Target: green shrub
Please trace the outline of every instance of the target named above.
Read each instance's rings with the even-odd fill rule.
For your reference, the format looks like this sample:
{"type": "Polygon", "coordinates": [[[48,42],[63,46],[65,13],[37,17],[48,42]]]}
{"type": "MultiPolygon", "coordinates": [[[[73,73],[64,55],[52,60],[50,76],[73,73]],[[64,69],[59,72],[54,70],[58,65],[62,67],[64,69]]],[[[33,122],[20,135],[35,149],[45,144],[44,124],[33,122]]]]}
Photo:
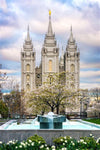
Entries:
{"type": "Polygon", "coordinates": [[[35,135],[28,138],[27,141],[31,140],[33,142],[42,143],[40,144],[45,144],[46,143],[44,139],[42,138],[44,137],[39,136],[35,134],[35,135]]]}
{"type": "Polygon", "coordinates": [[[14,141],[9,141],[9,142],[5,144],[6,143],[1,143],[0,141],[0,150],[15,150],[16,148],[16,146],[20,145],[20,142],[18,141],[12,140],[14,141]]]}
{"type": "Polygon", "coordinates": [[[46,150],[50,148],[45,144],[40,143],[42,142],[32,142],[30,139],[27,141],[20,142],[16,141],[17,142],[13,141],[9,141],[8,143],[4,143],[0,142],[0,150],[46,150]]]}
{"type": "Polygon", "coordinates": [[[79,142],[79,146],[82,148],[88,147],[86,148],[91,149],[92,148],[94,150],[96,146],[96,142],[94,138],[95,137],[82,137],[79,142]]]}
{"type": "Polygon", "coordinates": [[[2,101],[4,100],[0,100],[0,113],[3,118],[7,118],[8,116],[8,108],[4,102],[2,101]]]}
{"type": "Polygon", "coordinates": [[[0,150],[100,150],[100,139],[99,137],[96,141],[92,135],[89,136],[91,137],[84,137],[80,138],[80,140],[78,141],[68,136],[56,138],[52,141],[56,144],[55,145],[49,146],[48,147],[44,139],[41,137],[37,135],[35,135],[30,137],[26,140],[28,141],[18,142],[20,141],[10,141],[7,143],[2,143],[0,140],[0,150]]]}
{"type": "Polygon", "coordinates": [[[55,145],[57,150],[61,149],[60,150],[66,149],[69,150],[77,150],[75,149],[82,150],[100,150],[100,139],[99,137],[96,141],[92,135],[89,137],[83,137],[79,139],[81,140],[78,141],[68,136],[56,138],[52,141],[56,144],[55,145]]]}
{"type": "Polygon", "coordinates": [[[62,148],[66,147],[67,149],[68,150],[72,150],[76,149],[77,145],[77,141],[69,136],[64,136],[66,137],[60,137],[53,140],[53,141],[55,144],[56,148],[62,148]]]}

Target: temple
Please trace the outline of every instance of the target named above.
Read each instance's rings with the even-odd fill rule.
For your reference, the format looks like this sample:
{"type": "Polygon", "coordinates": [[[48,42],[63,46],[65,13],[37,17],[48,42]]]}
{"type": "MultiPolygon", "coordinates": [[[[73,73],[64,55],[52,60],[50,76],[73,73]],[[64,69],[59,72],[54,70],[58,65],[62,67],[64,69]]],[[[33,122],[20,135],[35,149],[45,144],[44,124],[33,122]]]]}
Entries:
{"type": "Polygon", "coordinates": [[[66,75],[65,74],[65,79],[64,83],[65,83],[67,88],[71,89],[78,90],[80,85],[80,75],[79,77],[80,71],[80,53],[78,50],[74,37],[73,38],[72,25],[70,30],[70,34],[65,51],[62,46],[62,52],[60,58],[59,55],[59,47],[57,46],[57,42],[52,27],[51,15],[51,11],[49,11],[49,21],[47,33],[46,33],[43,46],[41,50],[41,62],[39,67],[37,67],[35,66],[36,62],[36,55],[29,32],[29,26],[27,30],[27,35],[25,41],[23,45],[23,48],[21,52],[21,89],[25,91],[31,91],[35,88],[42,85],[46,80],[49,74],[57,73],[65,71],[66,75]]]}

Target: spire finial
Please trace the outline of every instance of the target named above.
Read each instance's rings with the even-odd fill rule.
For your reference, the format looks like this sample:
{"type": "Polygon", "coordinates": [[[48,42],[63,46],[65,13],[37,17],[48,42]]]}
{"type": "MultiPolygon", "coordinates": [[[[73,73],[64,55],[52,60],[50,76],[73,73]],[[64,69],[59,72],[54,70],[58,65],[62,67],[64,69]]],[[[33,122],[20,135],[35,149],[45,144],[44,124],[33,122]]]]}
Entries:
{"type": "Polygon", "coordinates": [[[48,31],[48,35],[52,36],[51,35],[53,34],[51,22],[51,10],[49,10],[49,20],[48,31]]]}
{"type": "Polygon", "coordinates": [[[51,16],[51,10],[49,10],[49,16],[51,16]]]}

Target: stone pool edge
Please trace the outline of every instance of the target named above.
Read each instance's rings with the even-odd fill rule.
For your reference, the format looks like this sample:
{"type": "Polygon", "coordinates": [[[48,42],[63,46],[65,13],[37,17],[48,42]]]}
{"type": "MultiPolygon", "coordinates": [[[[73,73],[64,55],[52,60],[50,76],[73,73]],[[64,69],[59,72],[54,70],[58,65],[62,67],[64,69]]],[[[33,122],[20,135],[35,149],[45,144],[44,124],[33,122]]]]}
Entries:
{"type": "Polygon", "coordinates": [[[25,140],[29,137],[34,135],[35,134],[36,134],[43,137],[47,143],[48,144],[50,145],[53,144],[53,138],[56,138],[62,136],[70,136],[78,140],[81,138],[79,137],[84,137],[87,136],[88,138],[91,133],[96,139],[100,137],[100,130],[76,130],[72,129],[74,130],[62,129],[49,129],[51,130],[45,129],[47,130],[41,129],[42,130],[38,129],[34,129],[36,130],[0,130],[0,141],[5,142],[7,142],[11,140],[17,140],[21,141],[25,140]]]}

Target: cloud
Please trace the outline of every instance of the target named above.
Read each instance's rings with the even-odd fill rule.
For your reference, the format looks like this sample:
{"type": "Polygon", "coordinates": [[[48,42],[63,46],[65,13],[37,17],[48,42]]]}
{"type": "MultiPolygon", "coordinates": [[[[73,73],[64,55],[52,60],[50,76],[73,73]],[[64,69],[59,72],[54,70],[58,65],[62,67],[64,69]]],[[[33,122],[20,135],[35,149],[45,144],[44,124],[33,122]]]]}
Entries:
{"type": "MultiPolygon", "coordinates": [[[[24,30],[28,23],[31,27],[31,31],[39,36],[42,34],[44,34],[47,32],[48,20],[48,9],[52,8],[52,18],[53,30],[57,36],[59,36],[63,37],[63,40],[67,41],[68,36],[69,38],[69,33],[70,25],[74,26],[73,27],[73,32],[75,37],[78,42],[82,42],[86,43],[90,45],[96,45],[100,46],[100,41],[99,43],[100,35],[100,31],[96,30],[95,25],[96,27],[98,26],[99,28],[100,24],[99,21],[97,22],[94,20],[97,19],[98,12],[96,15],[95,13],[99,8],[96,9],[96,6],[92,7],[89,7],[87,4],[86,7],[82,7],[82,9],[81,11],[74,7],[65,3],[63,3],[60,1],[58,1],[48,0],[48,3],[44,0],[45,1],[41,0],[40,2],[36,1],[28,1],[24,0],[18,1],[13,1],[9,6],[9,10],[10,12],[15,14],[17,19],[16,20],[20,30],[24,30]],[[74,8],[74,13],[72,13],[73,11],[74,8]],[[33,12],[34,9],[34,14],[33,12]],[[31,6],[30,4],[31,2],[31,6]]],[[[77,0],[72,2],[74,3],[74,6],[76,2],[76,6],[78,2],[77,0]]],[[[9,22],[11,22],[11,18],[9,18],[9,22]]],[[[15,21],[14,17],[12,22],[15,21]]],[[[15,31],[17,30],[18,31],[16,26],[15,31]]],[[[9,30],[9,28],[7,32],[11,32],[9,30]]],[[[8,35],[7,33],[4,37],[8,35]]],[[[86,3],[86,2],[87,1],[83,2],[86,3]]],[[[80,3],[79,3],[80,5],[82,4],[80,3]]],[[[2,31],[3,33],[3,28],[2,31]]]]}
{"type": "MultiPolygon", "coordinates": [[[[6,60],[10,60],[16,62],[20,62],[21,60],[21,50],[23,50],[23,43],[25,42],[26,34],[28,33],[24,32],[23,32],[22,36],[19,38],[17,42],[11,43],[9,43],[11,44],[5,47],[7,48],[2,48],[0,51],[0,53],[3,59],[6,60]]],[[[36,53],[36,65],[37,65],[39,66],[41,58],[41,51],[42,45],[41,41],[43,41],[43,39],[39,38],[41,39],[36,39],[38,38],[36,35],[35,39],[36,38],[35,40],[32,39],[33,46],[34,50],[36,53]]]]}
{"type": "Polygon", "coordinates": [[[83,78],[94,78],[94,81],[96,77],[99,77],[100,80],[100,71],[80,71],[80,77],[83,78]]]}
{"type": "Polygon", "coordinates": [[[80,67],[82,69],[88,69],[99,68],[100,70],[100,63],[94,63],[96,62],[92,63],[93,62],[90,63],[86,62],[88,63],[83,62],[85,63],[81,62],[80,67]]]}
{"type": "Polygon", "coordinates": [[[15,48],[11,47],[13,48],[9,47],[11,48],[6,48],[1,50],[1,52],[0,52],[3,58],[8,60],[19,61],[20,61],[20,49],[15,48]]]}
{"type": "Polygon", "coordinates": [[[85,0],[79,0],[81,1],[77,0],[72,0],[72,3],[76,6],[82,6],[92,4],[92,5],[96,3],[100,6],[100,0],[87,0],[89,1],[85,0]]]}
{"type": "Polygon", "coordinates": [[[9,74],[17,72],[16,70],[12,70],[4,69],[0,69],[0,71],[3,75],[3,73],[9,74]]]}
{"type": "Polygon", "coordinates": [[[98,87],[99,88],[100,88],[100,84],[98,83],[84,83],[86,82],[80,84],[80,88],[85,89],[89,89],[98,87]]]}
{"type": "Polygon", "coordinates": [[[4,26],[0,26],[0,39],[6,39],[14,35],[16,31],[14,27],[4,26]]]}
{"type": "Polygon", "coordinates": [[[7,5],[6,0],[0,0],[0,9],[4,10],[2,11],[7,11],[7,5]]]}
{"type": "Polygon", "coordinates": [[[88,87],[88,89],[98,87],[100,87],[100,71],[80,71],[80,78],[81,82],[80,83],[80,87],[83,88],[87,89],[88,87]]]}

